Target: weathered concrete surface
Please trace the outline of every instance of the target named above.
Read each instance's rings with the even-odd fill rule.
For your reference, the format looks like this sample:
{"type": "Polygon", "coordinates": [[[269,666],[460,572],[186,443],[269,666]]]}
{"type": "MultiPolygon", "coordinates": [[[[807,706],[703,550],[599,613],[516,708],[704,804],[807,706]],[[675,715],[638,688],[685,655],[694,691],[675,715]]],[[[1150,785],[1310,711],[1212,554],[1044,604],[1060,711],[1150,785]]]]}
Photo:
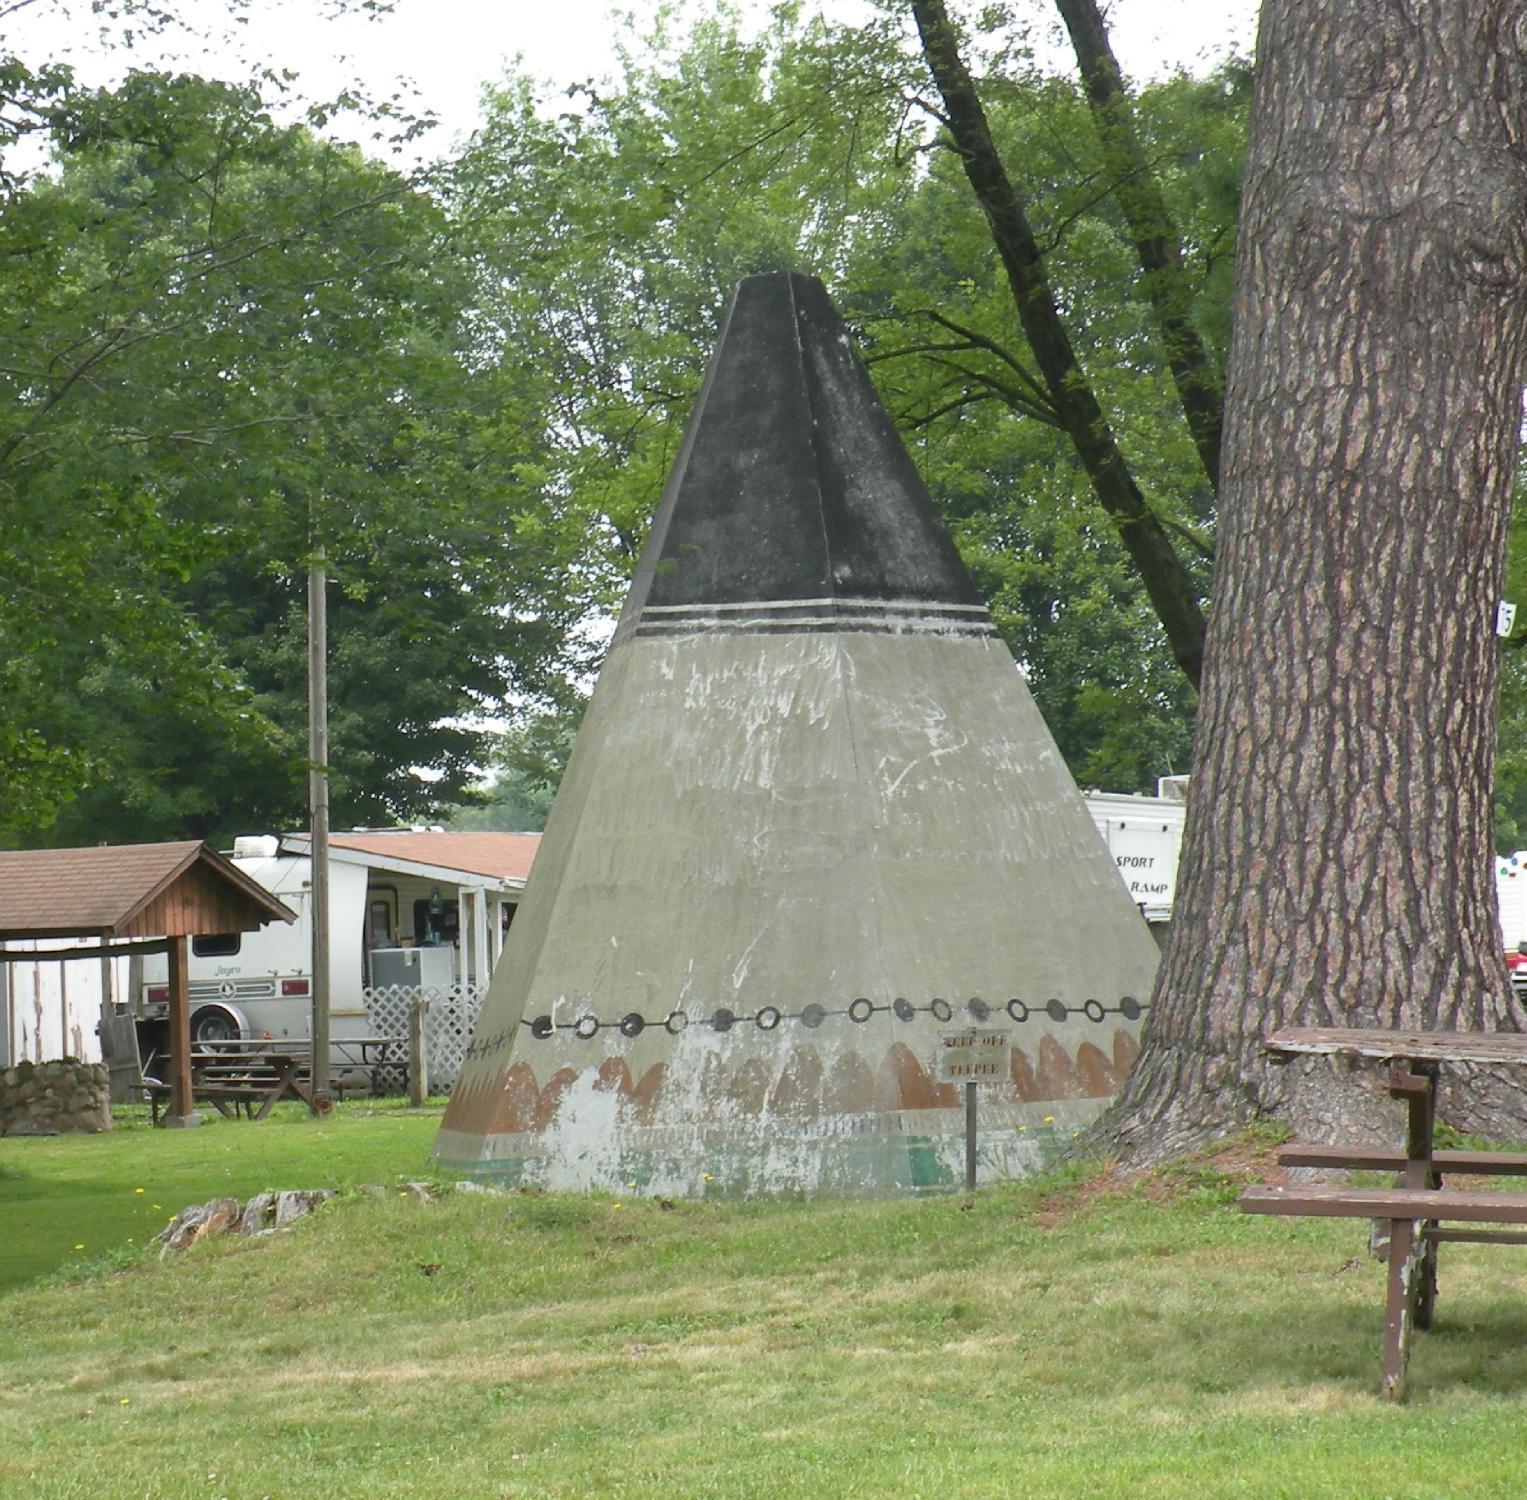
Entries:
{"type": "Polygon", "coordinates": [[[1028,1172],[1102,1107],[1131,1064],[1157,952],[1010,657],[991,624],[819,286],[783,275],[743,282],[591,706],[435,1149],[445,1164],[512,1181],[629,1191],[908,1191],[961,1180],[963,1095],[931,1077],[938,1032],[952,1025],[1007,1025],[1016,1048],[1009,1083],[983,1089],[983,1178],[1028,1172]]]}

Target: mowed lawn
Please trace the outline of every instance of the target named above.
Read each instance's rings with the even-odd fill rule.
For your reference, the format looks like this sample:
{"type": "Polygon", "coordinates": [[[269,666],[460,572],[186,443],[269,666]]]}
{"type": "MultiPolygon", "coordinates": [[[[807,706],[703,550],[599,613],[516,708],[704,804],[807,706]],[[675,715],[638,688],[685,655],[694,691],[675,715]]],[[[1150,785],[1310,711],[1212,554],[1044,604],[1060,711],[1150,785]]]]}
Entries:
{"type": "Polygon", "coordinates": [[[147,1105],[117,1110],[115,1128],[110,1134],[0,1140],[0,1293],[62,1267],[95,1262],[147,1243],[181,1207],[217,1196],[246,1197],[263,1189],[348,1185],[425,1176],[430,1170],[428,1157],[444,1106],[412,1112],[391,1101],[345,1103],[326,1120],[315,1120],[302,1104],[284,1103],[265,1122],[230,1121],[211,1112],[205,1125],[185,1132],[152,1128],[147,1105]]]}
{"type": "MultiPolygon", "coordinates": [[[[1233,1207],[1240,1185],[1266,1162],[1263,1147],[1243,1146],[1128,1185],[1081,1172],[920,1202],[662,1202],[534,1195],[342,1196],[284,1233],[253,1241],[229,1238],[105,1275],[23,1285],[0,1298],[0,1494],[38,1496],[1343,1496],[1519,1495],[1527,1486],[1527,1257],[1499,1247],[1445,1246],[1438,1330],[1418,1339],[1407,1408],[1377,1401],[1382,1270],[1364,1257],[1366,1224],[1244,1218],[1233,1207]]],[[[113,1140],[128,1164],[151,1160],[162,1181],[180,1180],[176,1152],[203,1153],[225,1134],[236,1148],[209,1189],[239,1191],[237,1160],[305,1127],[295,1123],[113,1140]]],[[[395,1112],[371,1171],[357,1171],[356,1152],[385,1115],[331,1121],[334,1179],[382,1181],[418,1118],[395,1112]]],[[[6,1143],[0,1166],[30,1174],[0,1181],[5,1194],[52,1170],[33,1142],[6,1143]]],[[[75,1185],[83,1198],[131,1175],[102,1166],[75,1185]]],[[[11,1238],[29,1233],[0,1196],[11,1238]]]]}

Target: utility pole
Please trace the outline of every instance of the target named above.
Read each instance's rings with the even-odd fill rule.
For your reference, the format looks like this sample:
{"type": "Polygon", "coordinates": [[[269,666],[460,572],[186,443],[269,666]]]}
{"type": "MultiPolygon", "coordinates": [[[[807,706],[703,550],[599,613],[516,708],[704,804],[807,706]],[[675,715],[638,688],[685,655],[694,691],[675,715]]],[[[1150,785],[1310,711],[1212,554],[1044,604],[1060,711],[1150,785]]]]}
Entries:
{"type": "Polygon", "coordinates": [[[323,1114],[329,1106],[330,1029],[329,820],[326,570],[324,553],[320,547],[311,562],[308,579],[309,670],[309,775],[312,947],[311,1086],[316,1108],[323,1114]]]}
{"type": "Polygon", "coordinates": [[[11,966],[7,958],[4,944],[0,944],[0,1066],[8,1068],[18,1059],[14,1049],[14,1039],[18,1030],[15,1023],[12,1006],[11,966]]]}

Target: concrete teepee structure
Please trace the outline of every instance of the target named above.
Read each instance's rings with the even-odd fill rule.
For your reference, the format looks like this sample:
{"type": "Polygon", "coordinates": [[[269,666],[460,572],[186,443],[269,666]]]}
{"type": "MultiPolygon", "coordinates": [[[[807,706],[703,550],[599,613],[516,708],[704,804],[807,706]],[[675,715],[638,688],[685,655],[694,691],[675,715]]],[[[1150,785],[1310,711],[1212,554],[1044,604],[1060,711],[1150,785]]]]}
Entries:
{"type": "Polygon", "coordinates": [[[1157,954],[1052,740],[819,282],[781,273],[739,284],[436,1144],[443,1164],[507,1181],[622,1191],[906,1191],[960,1180],[964,1096],[933,1073],[940,1030],[971,1024],[1010,1028],[1012,1074],[983,1097],[982,1176],[1022,1174],[1099,1111],[1129,1068],[1157,954]]]}

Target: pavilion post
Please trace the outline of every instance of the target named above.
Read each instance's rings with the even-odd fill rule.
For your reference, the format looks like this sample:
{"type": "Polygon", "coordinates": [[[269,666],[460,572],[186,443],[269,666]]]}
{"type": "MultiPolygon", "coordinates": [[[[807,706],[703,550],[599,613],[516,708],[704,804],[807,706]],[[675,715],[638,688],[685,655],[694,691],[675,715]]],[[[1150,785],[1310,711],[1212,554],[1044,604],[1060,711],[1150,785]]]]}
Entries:
{"type": "Polygon", "coordinates": [[[6,958],[4,945],[0,943],[0,1064],[9,1068],[16,1060],[13,1041],[16,1030],[13,1013],[10,963],[6,958]]]}
{"type": "Polygon", "coordinates": [[[193,1116],[193,1093],[190,1054],[191,1046],[189,1008],[188,938],[180,934],[169,941],[169,999],[168,1010],[170,1050],[171,1120],[176,1123],[184,1123],[193,1116]]]}

